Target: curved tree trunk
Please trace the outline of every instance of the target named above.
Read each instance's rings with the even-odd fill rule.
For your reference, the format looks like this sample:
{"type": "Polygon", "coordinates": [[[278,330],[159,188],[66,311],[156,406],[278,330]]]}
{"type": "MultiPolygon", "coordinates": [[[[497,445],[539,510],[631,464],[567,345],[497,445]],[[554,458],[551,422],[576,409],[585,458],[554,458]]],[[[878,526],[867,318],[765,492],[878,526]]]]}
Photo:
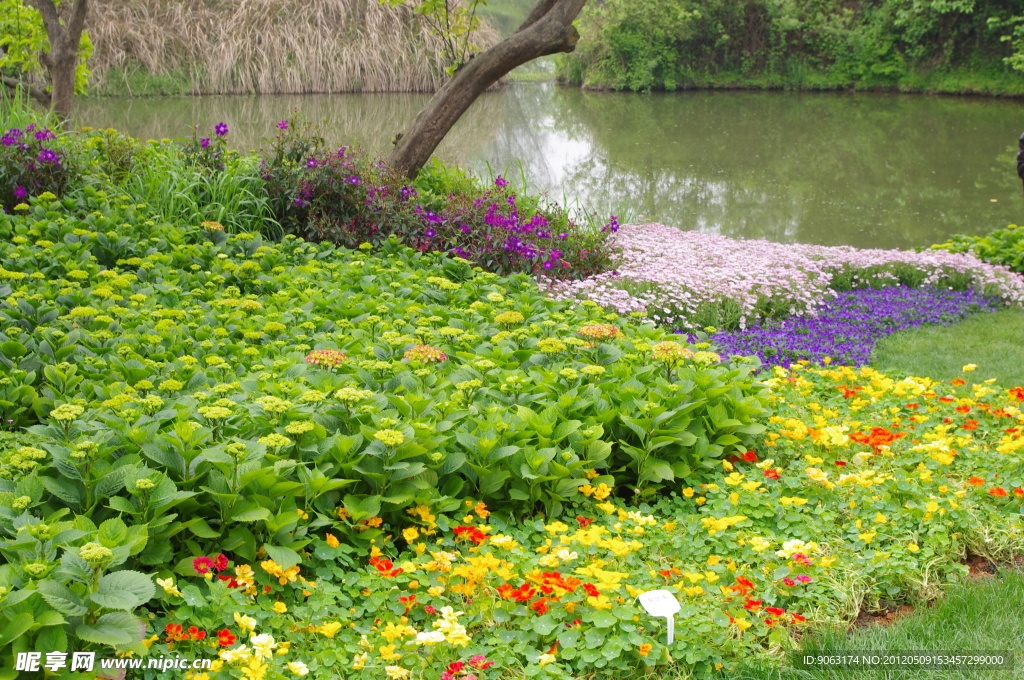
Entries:
{"type": "Polygon", "coordinates": [[[76,0],[62,21],[61,14],[53,0],[27,0],[41,14],[49,43],[49,52],[40,55],[40,60],[47,70],[51,81],[50,106],[66,125],[71,116],[75,85],[75,74],[78,63],[78,51],[88,9],[88,0],[76,0]]]}
{"type": "Polygon", "coordinates": [[[471,59],[461,66],[420,112],[407,131],[397,137],[389,161],[394,168],[411,179],[415,177],[453,125],[485,90],[513,69],[536,58],[561,52],[572,52],[580,36],[572,24],[588,0],[540,0],[524,23],[513,35],[471,59]]]}

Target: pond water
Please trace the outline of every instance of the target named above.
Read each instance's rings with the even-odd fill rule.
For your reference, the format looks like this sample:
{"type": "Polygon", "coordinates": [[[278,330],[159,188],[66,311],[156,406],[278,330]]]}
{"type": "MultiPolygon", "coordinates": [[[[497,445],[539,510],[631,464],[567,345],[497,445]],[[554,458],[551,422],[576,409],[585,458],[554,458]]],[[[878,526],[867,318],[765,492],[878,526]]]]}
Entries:
{"type": "MultiPolygon", "coordinates": [[[[445,140],[437,155],[484,175],[504,173],[561,202],[634,221],[658,221],[684,229],[784,242],[895,248],[926,246],[958,233],[980,234],[1024,219],[1024,197],[1015,170],[1016,139],[1024,129],[1024,103],[1012,100],[895,95],[758,92],[696,92],[637,94],[581,91],[548,83],[517,83],[481,97],[445,140]]],[[[76,122],[97,127],[114,127],[141,138],[188,137],[196,123],[206,130],[222,120],[231,125],[231,144],[244,149],[257,148],[276,131],[274,124],[297,108],[312,122],[326,121],[326,138],[340,145],[357,140],[364,147],[386,151],[391,138],[406,126],[429,97],[415,94],[101,99],[79,99],[76,122]]]]}

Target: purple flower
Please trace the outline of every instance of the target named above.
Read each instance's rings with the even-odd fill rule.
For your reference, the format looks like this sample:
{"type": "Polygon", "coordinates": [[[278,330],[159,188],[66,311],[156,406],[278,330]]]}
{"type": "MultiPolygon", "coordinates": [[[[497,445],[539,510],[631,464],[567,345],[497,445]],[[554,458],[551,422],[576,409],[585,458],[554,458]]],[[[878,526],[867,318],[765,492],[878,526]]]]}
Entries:
{"type": "Polygon", "coordinates": [[[24,198],[29,194],[26,188],[20,186],[16,186],[13,193],[16,198],[24,198]]]}
{"type": "Polygon", "coordinates": [[[211,140],[208,138],[204,138],[200,140],[200,144],[201,148],[207,148],[210,146],[211,140]]]}
{"type": "Polygon", "coordinates": [[[287,130],[289,126],[289,124],[287,120],[281,120],[277,125],[278,128],[282,130],[287,130]]]}
{"type": "Polygon", "coordinates": [[[57,153],[51,150],[47,149],[42,149],[37,158],[38,161],[46,163],[48,162],[51,163],[59,164],[60,159],[57,153]]]}
{"type": "Polygon", "coordinates": [[[551,269],[554,265],[554,262],[550,260],[546,260],[543,264],[543,269],[547,270],[551,269]]]}
{"type": "Polygon", "coordinates": [[[43,129],[35,133],[35,138],[40,141],[45,141],[55,139],[56,135],[48,129],[43,129]]]}
{"type": "Polygon", "coordinates": [[[436,232],[433,228],[429,228],[424,231],[424,234],[425,238],[430,239],[436,236],[436,232]]]}
{"type": "Polygon", "coordinates": [[[473,231],[472,230],[469,226],[465,224],[461,224],[460,226],[459,224],[459,229],[465,234],[469,234],[473,231]]]}
{"type": "Polygon", "coordinates": [[[804,574],[802,574],[795,576],[796,580],[802,583],[808,583],[812,581],[812,577],[804,574]]]}
{"type": "Polygon", "coordinates": [[[350,176],[347,181],[352,184],[356,185],[360,184],[360,178],[357,176],[350,176]]]}
{"type": "Polygon", "coordinates": [[[227,124],[222,122],[216,125],[214,129],[215,133],[219,136],[224,136],[228,134],[229,130],[227,124]]]}
{"type": "Polygon", "coordinates": [[[311,157],[307,162],[307,168],[308,168],[312,169],[317,167],[319,163],[318,159],[311,157]]]}
{"type": "Polygon", "coordinates": [[[503,188],[510,183],[499,174],[494,181],[494,185],[498,188],[503,188]]]}

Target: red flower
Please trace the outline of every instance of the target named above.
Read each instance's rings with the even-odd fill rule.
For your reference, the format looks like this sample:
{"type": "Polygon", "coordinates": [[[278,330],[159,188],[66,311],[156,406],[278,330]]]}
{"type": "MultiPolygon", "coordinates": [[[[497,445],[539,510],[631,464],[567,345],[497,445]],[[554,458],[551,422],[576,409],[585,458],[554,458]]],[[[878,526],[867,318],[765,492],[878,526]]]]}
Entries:
{"type": "Polygon", "coordinates": [[[211,558],[204,556],[193,558],[192,565],[196,573],[201,575],[209,572],[214,567],[214,563],[211,558]]]}
{"type": "Polygon", "coordinates": [[[417,598],[416,595],[412,595],[408,596],[401,596],[398,598],[399,602],[405,605],[405,611],[403,616],[407,616],[412,608],[415,606],[417,598]]]}
{"type": "Polygon", "coordinates": [[[754,585],[750,580],[742,576],[736,577],[736,583],[728,588],[734,591],[745,597],[754,589],[754,585]]]}
{"type": "Polygon", "coordinates": [[[801,622],[806,621],[806,617],[799,615],[800,614],[791,613],[790,616],[792,617],[792,621],[795,622],[801,622]]]}
{"type": "Polygon", "coordinates": [[[399,568],[395,568],[393,562],[389,559],[377,557],[371,557],[369,561],[371,565],[375,567],[381,575],[389,577],[398,576],[403,570],[399,568]]]}
{"type": "Polygon", "coordinates": [[[964,424],[961,427],[968,430],[973,430],[977,429],[979,421],[975,420],[966,420],[964,424]]]}
{"type": "Polygon", "coordinates": [[[1003,487],[997,486],[989,489],[988,493],[993,496],[1002,498],[1007,496],[1007,493],[1003,487]]]}
{"type": "Polygon", "coordinates": [[[231,633],[229,629],[223,629],[217,632],[217,641],[220,646],[226,647],[234,644],[238,637],[231,633]]]}
{"type": "Polygon", "coordinates": [[[777,468],[767,470],[763,473],[766,478],[773,479],[779,479],[780,477],[779,469],[777,468]]]}
{"type": "Polygon", "coordinates": [[[166,642],[185,641],[189,640],[189,635],[182,632],[182,627],[180,624],[169,623],[165,627],[166,642]]]}
{"type": "Polygon", "coordinates": [[[937,399],[941,402],[946,403],[950,403],[954,401],[954,398],[950,397],[940,397],[937,399]]]}
{"type": "Polygon", "coordinates": [[[954,386],[960,386],[966,384],[966,382],[962,379],[958,378],[950,381],[950,384],[954,386]]]}
{"type": "Polygon", "coordinates": [[[965,414],[969,412],[970,411],[970,407],[966,405],[962,405],[955,408],[956,412],[963,414],[965,414]]]}
{"type": "Polygon", "coordinates": [[[582,586],[588,596],[594,597],[598,597],[600,594],[599,590],[592,584],[588,583],[584,583],[582,586]]]}
{"type": "Polygon", "coordinates": [[[843,466],[847,465],[847,462],[843,461],[835,461],[835,465],[839,466],[843,466]]]}
{"type": "Polygon", "coordinates": [[[458,526],[453,531],[456,537],[464,536],[469,540],[478,545],[484,542],[487,537],[485,533],[475,527],[465,526],[458,526]]]}
{"type": "Polygon", "coordinates": [[[1024,401],[1024,388],[1016,387],[1008,390],[1009,395],[1013,397],[1017,400],[1024,401]]]}
{"type": "MultiPolygon", "coordinates": [[[[427,614],[432,615],[436,614],[437,611],[436,608],[431,605],[425,605],[424,610],[427,614]]],[[[499,586],[499,593],[500,591],[501,590],[499,586]]]]}
{"type": "Polygon", "coordinates": [[[547,603],[553,601],[557,601],[557,598],[542,597],[530,605],[530,609],[534,610],[540,615],[547,613],[550,609],[547,603]]]}
{"type": "Polygon", "coordinates": [[[744,606],[745,609],[752,611],[758,611],[763,603],[763,600],[759,600],[747,599],[746,603],[744,606]]]}
{"type": "Polygon", "coordinates": [[[494,665],[495,662],[491,661],[487,661],[485,655],[479,654],[471,657],[469,663],[476,668],[484,670],[494,665]]]}
{"type": "Polygon", "coordinates": [[[749,450],[743,453],[741,457],[743,461],[748,462],[757,462],[758,460],[757,454],[753,450],[749,450]]]}
{"type": "Polygon", "coordinates": [[[222,552],[213,560],[212,565],[213,569],[218,571],[222,571],[228,568],[229,560],[222,552]]]}
{"type": "Polygon", "coordinates": [[[188,628],[188,632],[192,639],[197,640],[202,640],[207,636],[206,632],[199,629],[195,626],[191,626],[188,628]]]}
{"type": "Polygon", "coordinates": [[[580,528],[583,529],[587,528],[595,520],[592,518],[587,518],[579,515],[576,519],[578,523],[580,528]]]}
{"type": "Polygon", "coordinates": [[[910,403],[905,405],[905,408],[910,409],[914,409],[918,408],[918,404],[916,403],[910,403]]]}
{"type": "Polygon", "coordinates": [[[1020,497],[1024,496],[1024,488],[1016,488],[1011,492],[1016,496],[1020,497]]]}
{"type": "Polygon", "coordinates": [[[983,479],[976,476],[973,476],[967,480],[967,483],[973,486],[979,486],[985,483],[983,479]]]}
{"type": "Polygon", "coordinates": [[[774,616],[781,616],[786,613],[785,609],[776,607],[766,607],[765,610],[774,616]]]}
{"type": "Polygon", "coordinates": [[[462,671],[465,666],[464,662],[458,661],[460,662],[453,662],[449,664],[448,668],[448,672],[453,673],[458,673],[462,671]]]}

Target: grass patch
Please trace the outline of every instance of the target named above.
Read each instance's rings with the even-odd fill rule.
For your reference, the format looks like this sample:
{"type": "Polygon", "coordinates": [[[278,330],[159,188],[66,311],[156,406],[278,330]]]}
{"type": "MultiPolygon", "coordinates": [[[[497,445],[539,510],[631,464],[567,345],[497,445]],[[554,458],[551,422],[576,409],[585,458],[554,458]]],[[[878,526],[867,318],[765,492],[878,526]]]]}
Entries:
{"type": "MultiPolygon", "coordinates": [[[[808,640],[803,647],[807,653],[836,655],[853,650],[878,650],[881,654],[917,651],[929,651],[961,654],[976,651],[1001,651],[1014,655],[1018,660],[1024,657],[1024,638],[1019,634],[1024,626],[1024,574],[1017,571],[1002,571],[998,578],[981,583],[965,583],[951,588],[946,596],[935,606],[917,611],[889,627],[873,627],[856,631],[851,634],[835,631],[808,640]]],[[[960,680],[976,677],[1024,678],[1024,672],[1019,665],[1011,670],[966,671],[961,668],[925,671],[912,669],[880,671],[823,669],[805,670],[790,668],[760,668],[731,673],[729,677],[735,680],[817,679],[828,680],[843,678],[901,680],[926,676],[931,680],[960,680]]]]}
{"type": "Polygon", "coordinates": [[[927,376],[937,380],[947,380],[960,376],[962,367],[966,362],[977,364],[978,368],[971,377],[976,382],[994,377],[1001,385],[1012,386],[1024,384],[1024,312],[1021,308],[1013,308],[979,315],[952,326],[933,326],[898,332],[881,340],[875,348],[872,364],[880,370],[927,376]]]}

